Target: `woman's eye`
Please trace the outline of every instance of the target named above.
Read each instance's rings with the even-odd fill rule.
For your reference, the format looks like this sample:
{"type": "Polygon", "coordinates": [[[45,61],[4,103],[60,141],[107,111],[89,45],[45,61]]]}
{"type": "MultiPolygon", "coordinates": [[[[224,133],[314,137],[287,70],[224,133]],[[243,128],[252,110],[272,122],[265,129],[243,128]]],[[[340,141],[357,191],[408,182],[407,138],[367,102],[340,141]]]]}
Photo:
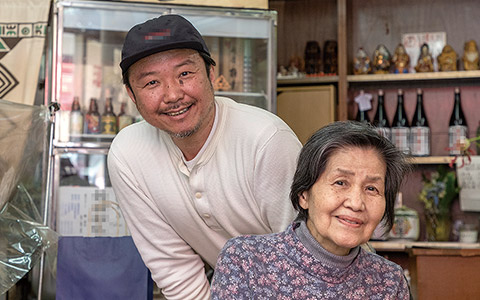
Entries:
{"type": "Polygon", "coordinates": [[[157,83],[157,81],[156,80],[153,80],[149,81],[146,85],[146,86],[151,85],[153,85],[157,83]]]}
{"type": "Polygon", "coordinates": [[[334,183],[341,186],[345,185],[345,182],[343,181],[337,181],[334,183]]]}
{"type": "Polygon", "coordinates": [[[376,187],[370,186],[371,187],[367,187],[367,190],[375,192],[378,192],[378,189],[376,187]]]}
{"type": "Polygon", "coordinates": [[[190,74],[190,72],[186,71],[184,72],[183,72],[179,75],[182,77],[186,76],[190,74]]]}

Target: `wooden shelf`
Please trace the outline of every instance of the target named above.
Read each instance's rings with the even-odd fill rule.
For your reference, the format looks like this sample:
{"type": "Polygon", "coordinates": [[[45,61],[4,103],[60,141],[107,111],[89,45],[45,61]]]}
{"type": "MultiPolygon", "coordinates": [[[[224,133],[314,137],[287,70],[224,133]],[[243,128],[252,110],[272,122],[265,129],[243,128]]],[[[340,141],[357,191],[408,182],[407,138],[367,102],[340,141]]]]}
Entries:
{"type": "Polygon", "coordinates": [[[307,77],[285,78],[277,78],[277,85],[293,85],[312,84],[318,84],[337,83],[338,81],[338,76],[334,75],[330,76],[317,76],[307,77]]]}
{"type": "Polygon", "coordinates": [[[408,159],[409,163],[416,164],[449,164],[452,160],[455,157],[451,156],[429,156],[427,157],[409,157],[408,159]]]}
{"type": "Polygon", "coordinates": [[[470,243],[448,242],[422,242],[402,240],[392,240],[390,241],[369,241],[370,246],[371,246],[377,251],[405,251],[411,248],[417,248],[440,249],[480,249],[480,243],[470,243]]]}
{"type": "Polygon", "coordinates": [[[463,71],[441,72],[416,73],[400,74],[378,74],[356,75],[347,75],[347,81],[352,83],[373,82],[380,82],[403,81],[415,81],[422,80],[426,81],[431,80],[449,80],[472,79],[480,78],[480,70],[474,71],[463,71]]]}

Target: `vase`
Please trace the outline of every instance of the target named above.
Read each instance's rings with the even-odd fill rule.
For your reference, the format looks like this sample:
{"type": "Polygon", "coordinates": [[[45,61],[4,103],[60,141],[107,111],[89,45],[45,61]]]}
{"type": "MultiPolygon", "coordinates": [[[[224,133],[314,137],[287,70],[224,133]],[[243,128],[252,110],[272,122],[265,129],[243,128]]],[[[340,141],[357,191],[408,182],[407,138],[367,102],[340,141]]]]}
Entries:
{"type": "Polygon", "coordinates": [[[451,218],[450,213],[437,213],[425,212],[426,228],[426,236],[428,241],[448,241],[450,236],[451,224],[451,218]]]}

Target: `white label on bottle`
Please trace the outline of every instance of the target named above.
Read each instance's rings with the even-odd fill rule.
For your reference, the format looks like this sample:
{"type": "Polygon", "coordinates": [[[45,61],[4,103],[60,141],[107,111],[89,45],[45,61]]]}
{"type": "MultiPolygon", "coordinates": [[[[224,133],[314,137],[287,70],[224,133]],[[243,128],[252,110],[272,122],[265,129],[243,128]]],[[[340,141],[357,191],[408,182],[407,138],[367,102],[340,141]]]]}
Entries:
{"type": "Polygon", "coordinates": [[[124,128],[129,125],[133,123],[133,118],[130,116],[126,115],[122,115],[118,117],[119,126],[118,131],[122,130],[124,128]]]}
{"type": "Polygon", "coordinates": [[[467,137],[467,127],[462,125],[455,125],[449,127],[449,154],[452,155],[461,155],[463,146],[467,137]]]}
{"type": "Polygon", "coordinates": [[[84,120],[83,119],[83,115],[79,112],[71,112],[70,117],[70,130],[71,134],[82,134],[83,132],[83,124],[84,120]]]}
{"type": "Polygon", "coordinates": [[[391,140],[391,129],[387,127],[375,127],[376,131],[382,136],[388,139],[389,140],[391,140]]]}
{"type": "Polygon", "coordinates": [[[429,127],[416,127],[416,126],[411,128],[411,144],[410,146],[411,150],[411,154],[417,156],[426,156],[430,155],[430,131],[429,127]]]}
{"type": "Polygon", "coordinates": [[[402,127],[392,127],[391,131],[392,139],[393,144],[401,151],[406,154],[410,154],[409,140],[410,132],[410,128],[402,127]]]}

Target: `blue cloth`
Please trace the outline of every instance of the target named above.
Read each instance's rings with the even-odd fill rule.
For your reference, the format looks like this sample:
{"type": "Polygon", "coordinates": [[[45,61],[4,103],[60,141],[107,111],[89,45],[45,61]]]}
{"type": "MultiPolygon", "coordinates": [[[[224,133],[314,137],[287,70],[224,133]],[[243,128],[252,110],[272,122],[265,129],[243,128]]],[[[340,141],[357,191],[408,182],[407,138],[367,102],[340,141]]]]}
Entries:
{"type": "Polygon", "coordinates": [[[149,272],[142,260],[130,236],[124,237],[63,237],[59,238],[57,261],[56,300],[79,300],[83,299],[94,300],[120,300],[124,299],[133,300],[148,300],[153,299],[153,282],[149,272]]]}

